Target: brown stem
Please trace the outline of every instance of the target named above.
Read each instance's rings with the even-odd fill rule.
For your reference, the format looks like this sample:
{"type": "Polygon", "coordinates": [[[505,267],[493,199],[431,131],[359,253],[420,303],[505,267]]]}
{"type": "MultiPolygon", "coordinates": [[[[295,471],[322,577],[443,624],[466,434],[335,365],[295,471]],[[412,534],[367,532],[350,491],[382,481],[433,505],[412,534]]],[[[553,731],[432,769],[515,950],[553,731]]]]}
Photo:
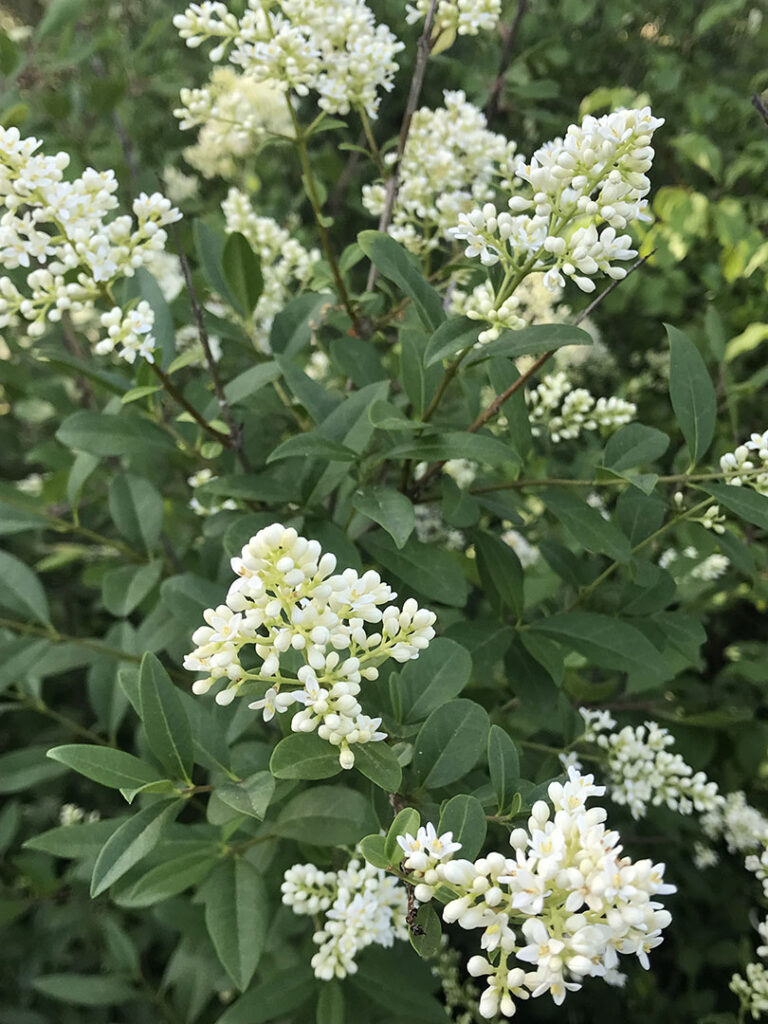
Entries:
{"type": "Polygon", "coordinates": [[[209,434],[226,447],[233,447],[233,438],[214,428],[202,415],[185,397],[182,393],[173,383],[170,378],[155,361],[149,364],[165,389],[178,404],[182,406],[197,423],[209,434]]]}
{"type": "Polygon", "coordinates": [[[514,18],[510,27],[506,34],[498,71],[490,92],[485,111],[488,123],[496,116],[505,75],[509,67],[514,49],[521,22],[529,4],[529,0],[519,0],[514,18]]]}
{"type": "MultiPolygon", "coordinates": [[[[391,175],[387,183],[384,205],[378,227],[378,231],[385,232],[390,224],[400,183],[400,169],[414,113],[420,97],[428,61],[432,46],[431,40],[437,4],[437,0],[431,0],[426,15],[423,30],[417,44],[417,55],[408,98],[401,125],[395,159],[391,175]]],[[[373,263],[369,273],[366,289],[372,292],[379,272],[373,263]]]]}
{"type": "Polygon", "coordinates": [[[751,98],[751,102],[754,107],[765,123],[768,127],[768,109],[761,96],[754,94],[751,98]]]}
{"type": "Polygon", "coordinates": [[[194,316],[200,341],[213,384],[222,418],[227,425],[231,439],[230,445],[233,449],[245,473],[251,472],[252,466],[244,450],[242,428],[235,420],[231,411],[212,351],[202,309],[195,291],[188,261],[179,244],[178,232],[176,233],[178,256],[194,316]]]}

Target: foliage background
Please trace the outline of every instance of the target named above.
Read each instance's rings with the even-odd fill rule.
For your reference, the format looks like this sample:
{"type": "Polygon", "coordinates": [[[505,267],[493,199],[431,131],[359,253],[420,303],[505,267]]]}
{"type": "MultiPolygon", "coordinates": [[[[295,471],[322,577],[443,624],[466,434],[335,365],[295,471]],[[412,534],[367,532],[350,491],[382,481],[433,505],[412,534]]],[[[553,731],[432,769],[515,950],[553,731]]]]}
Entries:
{"type": "MultiPolygon", "coordinates": [[[[162,486],[164,531],[148,538],[144,529],[155,496],[139,499],[139,526],[122,526],[109,499],[110,459],[82,487],[78,520],[72,518],[72,453],[54,437],[62,419],[81,405],[104,406],[112,386],[124,387],[125,373],[102,364],[83,377],[81,354],[48,342],[31,354],[6,335],[1,367],[0,464],[8,485],[33,473],[44,474],[42,500],[21,510],[0,492],[0,526],[10,551],[33,566],[44,582],[57,637],[1,631],[0,791],[8,796],[0,816],[0,922],[4,935],[0,983],[2,1024],[139,1024],[160,1019],[215,1022],[234,993],[204,934],[201,907],[182,896],[144,911],[88,898],[89,866],[22,846],[25,840],[57,824],[60,805],[69,800],[109,818],[124,811],[122,799],[44,759],[47,747],[97,736],[130,748],[137,721],[115,687],[116,660],[129,667],[146,648],[161,652],[167,665],[179,665],[205,597],[214,604],[226,571],[225,555],[261,524],[285,514],[289,494],[278,474],[269,510],[196,519],[186,508],[188,466],[176,455],[139,446],[122,463],[129,473],[162,486]],[[111,615],[101,597],[104,578],[117,567],[114,540],[137,549],[147,543],[165,576],[175,578],[128,616],[111,615]],[[72,987],[35,986],[36,978],[72,972],[107,975],[115,988],[77,1003],[72,987]],[[105,653],[104,645],[125,652],[120,660],[105,653]],[[101,647],[73,640],[102,637],[101,647]]],[[[648,355],[664,352],[663,320],[685,329],[703,351],[717,381],[720,408],[718,452],[730,449],[752,430],[765,430],[768,131],[748,100],[768,87],[768,18],[761,5],[735,0],[691,4],[534,0],[525,12],[495,125],[527,152],[583,114],[644,93],[668,123],[658,135],[652,194],[656,220],[644,242],[654,259],[613,293],[594,316],[616,361],[594,383],[629,380],[642,422],[675,432],[668,399],[648,355]]],[[[74,169],[115,167],[126,202],[141,189],[157,189],[161,172],[189,142],[171,115],[180,87],[201,81],[206,59],[178,41],[165,0],[57,0],[46,10],[28,1],[4,6],[37,27],[31,40],[16,45],[0,34],[1,120],[72,154],[74,169]]],[[[731,557],[739,572],[686,596],[708,632],[699,663],[662,688],[625,703],[628,713],[668,720],[688,761],[713,773],[724,790],[745,788],[759,806],[766,784],[766,560],[764,547],[733,542],[731,557]],[[725,653],[735,644],[742,650],[737,662],[725,653]]],[[[750,913],[754,887],[734,857],[711,875],[697,875],[690,862],[694,824],[658,811],[642,827],[626,823],[628,848],[663,856],[682,891],[673,902],[674,925],[647,973],[635,971],[625,993],[595,983],[564,1009],[570,1023],[615,1015],[630,1023],[649,1018],[722,1022],[737,1020],[727,979],[751,957],[750,913]]],[[[560,746],[573,728],[571,700],[585,699],[584,680],[572,677],[559,697],[550,680],[528,680],[508,662],[504,692],[519,702],[516,729],[560,746]]],[[[482,105],[498,61],[499,40],[482,36],[460,42],[431,63],[422,102],[438,106],[443,88],[461,88],[482,105]]],[[[280,220],[295,214],[303,241],[313,242],[312,214],[303,198],[298,167],[278,147],[258,154],[246,175],[260,205],[280,220]]],[[[259,984],[274,985],[273,994],[304,985],[305,1000],[284,1019],[315,1020],[314,986],[303,975],[309,948],[298,921],[280,910],[259,984]]],[[[417,31],[403,27],[397,0],[371,4],[409,44],[395,92],[386,98],[376,130],[381,140],[397,133],[417,31]]],[[[242,406],[247,438],[271,448],[291,426],[285,409],[270,390],[242,406]]],[[[499,659],[489,636],[476,654],[469,694],[490,709],[499,702],[499,659]]],[[[367,169],[357,166],[346,192],[330,200],[341,239],[372,226],[357,198],[367,169]]],[[[356,984],[344,984],[347,1020],[409,1021],[407,1010],[388,1010],[386,993],[373,1005],[356,984]]],[[[359,565],[360,550],[343,532],[344,522],[318,519],[316,508],[305,517],[304,530],[359,565]]],[[[313,161],[325,182],[336,182],[349,158],[331,133],[313,142],[313,161]]],[[[190,223],[216,209],[226,189],[214,179],[183,214],[181,247],[195,253],[190,223]]],[[[424,969],[408,949],[397,949],[389,968],[408,991],[431,986],[424,969]]],[[[234,727],[226,715],[232,741],[243,730],[239,756],[252,766],[263,762],[264,743],[240,715],[234,727]]],[[[548,453],[547,473],[589,475],[594,451],[567,457],[548,453]]],[[[558,773],[555,760],[524,752],[522,776],[539,782],[558,773]]],[[[542,1000],[521,1009],[520,1020],[549,1020],[552,1006],[542,1000]]],[[[243,339],[233,338],[235,356],[225,355],[225,372],[242,365],[243,339]]],[[[202,402],[206,382],[189,381],[188,395],[202,402]]],[[[183,295],[171,309],[178,324],[188,318],[183,295]]],[[[280,849],[280,868],[297,858],[280,849]]],[[[474,598],[477,619],[489,617],[474,598]]],[[[470,642],[458,625],[451,635],[470,642]]]]}

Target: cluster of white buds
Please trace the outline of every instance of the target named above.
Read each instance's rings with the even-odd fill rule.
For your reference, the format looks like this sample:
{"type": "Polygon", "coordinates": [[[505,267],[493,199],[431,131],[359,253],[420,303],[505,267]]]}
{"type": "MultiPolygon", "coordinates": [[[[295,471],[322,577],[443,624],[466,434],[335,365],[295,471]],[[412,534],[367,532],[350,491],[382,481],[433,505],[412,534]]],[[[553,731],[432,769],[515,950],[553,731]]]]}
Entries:
{"type": "MultiPolygon", "coordinates": [[[[363,0],[251,0],[240,20],[221,2],[194,3],[174,19],[174,24],[189,46],[195,47],[208,40],[218,40],[210,55],[213,61],[220,61],[228,52],[230,61],[247,76],[287,93],[290,89],[302,97],[315,90],[321,109],[331,113],[347,114],[354,107],[375,118],[380,100],[379,90],[391,90],[394,75],[398,68],[394,57],[403,47],[386,25],[376,23],[373,14],[363,0]]],[[[194,117],[194,107],[182,97],[184,103],[194,117]]]]}
{"type": "Polygon", "coordinates": [[[635,819],[645,817],[649,806],[664,806],[683,815],[713,811],[723,802],[717,784],[709,780],[704,772],[693,770],[680,755],[669,750],[675,739],[667,730],[651,720],[638,727],[628,725],[615,732],[617,723],[608,712],[579,708],[586,727],[583,742],[596,744],[607,756],[606,768],[609,778],[609,795],[614,802],[627,806],[635,819]]]}
{"type": "Polygon", "coordinates": [[[659,564],[661,568],[668,570],[677,582],[683,582],[687,579],[702,582],[712,582],[721,577],[728,569],[731,561],[725,555],[716,552],[702,559],[698,550],[693,546],[689,545],[680,551],[672,547],[665,549],[659,557],[659,564]]]}
{"type": "Polygon", "coordinates": [[[293,128],[283,91],[268,81],[259,81],[228,66],[214,68],[207,84],[201,89],[183,89],[179,92],[182,106],[173,111],[183,129],[199,128],[197,143],[185,149],[183,154],[186,161],[206,178],[218,176],[228,179],[235,179],[244,162],[270,137],[292,135],[293,128]]]}
{"type": "Polygon", "coordinates": [[[253,313],[254,339],[260,351],[269,352],[269,334],[274,317],[285,305],[293,291],[299,290],[307,283],[320,256],[318,249],[307,250],[284,228],[271,218],[257,215],[245,193],[233,187],[222,204],[228,233],[242,232],[260,259],[263,279],[263,289],[253,313]]]}
{"type": "MultiPolygon", "coordinates": [[[[414,113],[399,171],[400,181],[389,233],[413,252],[420,254],[436,248],[456,221],[458,214],[494,197],[502,177],[514,154],[515,144],[488,129],[483,112],[467,101],[463,91],[445,91],[443,107],[432,109],[424,107],[414,113]]],[[[385,207],[386,188],[382,181],[363,187],[363,206],[377,218],[385,207]]],[[[384,158],[385,165],[391,167],[396,161],[396,153],[387,153],[384,158]]]]}
{"type": "Polygon", "coordinates": [[[423,543],[444,547],[449,550],[464,550],[466,546],[466,539],[462,531],[450,527],[445,523],[439,504],[420,503],[414,506],[415,524],[414,532],[418,540],[423,543]]]}
{"type": "Polygon", "coordinates": [[[500,539],[514,551],[518,558],[522,567],[527,568],[534,564],[539,559],[540,555],[539,549],[529,543],[526,539],[519,531],[509,528],[501,534],[500,539]]]}
{"type": "Polygon", "coordinates": [[[704,528],[709,530],[718,535],[723,535],[725,531],[726,516],[722,513],[719,504],[711,504],[703,513],[700,517],[691,517],[691,521],[700,523],[704,528]]]}
{"type": "Polygon", "coordinates": [[[748,852],[764,846],[768,841],[768,819],[756,808],[747,803],[745,794],[741,791],[736,791],[726,795],[723,801],[702,817],[701,824],[706,835],[712,840],[722,837],[726,843],[729,852],[748,852]]]}
{"type": "Polygon", "coordinates": [[[62,805],[59,814],[59,822],[61,826],[71,826],[86,823],[92,823],[100,820],[100,815],[99,811],[86,812],[84,809],[73,803],[66,803],[62,805]]]}
{"type": "Polygon", "coordinates": [[[565,136],[542,145],[527,164],[522,157],[513,157],[507,183],[527,182],[531,189],[527,196],[516,191],[507,200],[508,210],[499,209],[493,201],[459,212],[454,226],[447,231],[448,237],[464,243],[466,257],[478,257],[485,267],[500,264],[504,275],[492,295],[477,296],[476,313],[481,315],[481,307],[490,311],[489,322],[497,328],[513,321],[514,307],[508,308],[507,301],[530,272],[542,271],[544,284],[556,290],[570,278],[582,291],[591,292],[597,287],[593,278],[601,272],[618,281],[628,273],[620,264],[636,256],[630,235],[619,233],[636,221],[649,219],[646,212],[650,183],[647,176],[654,154],[651,144],[653,133],[662,123],[647,107],[640,110],[618,110],[599,118],[587,115],[580,125],[570,125],[565,136]]]}
{"type": "Polygon", "coordinates": [[[310,961],[316,977],[322,980],[345,977],[358,971],[355,956],[370,944],[391,947],[396,939],[408,939],[406,926],[407,896],[405,888],[394,877],[388,877],[383,869],[378,869],[355,858],[343,870],[323,872],[311,864],[295,864],[285,872],[282,887],[282,902],[299,915],[324,916],[321,928],[313,936],[313,941],[320,947],[310,961]]]}
{"type": "Polygon", "coordinates": [[[361,575],[351,568],[335,575],[336,556],[322,553],[319,542],[299,536],[296,530],[277,523],[263,529],[247,543],[231,565],[237,577],[227,593],[226,603],[204,613],[206,624],[192,634],[196,649],[185,657],[185,668],[206,674],[192,686],[195,693],[204,694],[217,683],[225,683],[216,696],[217,704],[228,705],[249,682],[269,683],[265,696],[248,706],[262,711],[265,722],[296,703],[302,706],[292,717],[291,727],[294,732],[316,732],[338,749],[340,765],[348,769],[354,765],[353,744],[380,741],[387,735],[379,730],[381,719],[365,715],[358,700],[362,680],[378,679],[378,667],[389,658],[401,663],[417,658],[434,636],[435,613],[419,608],[415,600],[407,599],[401,608],[391,603],[397,596],[373,569],[361,575]],[[288,651],[299,652],[305,663],[293,678],[281,674],[281,657],[288,651]],[[252,648],[260,663],[250,670],[241,663],[242,648],[252,648]]]}
{"type": "MultiPolygon", "coordinates": [[[[222,502],[218,503],[203,504],[194,494],[189,502],[189,506],[198,516],[208,517],[224,510],[236,510],[240,506],[232,499],[226,499],[222,502]]],[[[188,485],[194,489],[214,481],[217,477],[210,468],[205,468],[198,471],[187,478],[188,485]]]]}
{"type": "MultiPolygon", "coordinates": [[[[501,0],[438,0],[434,18],[434,35],[444,34],[453,35],[476,35],[481,31],[492,31],[500,19],[502,4],[501,0]]],[[[414,4],[406,4],[406,20],[409,25],[424,19],[430,6],[430,0],[414,0],[414,4]]]]}
{"type": "MultiPolygon", "coordinates": [[[[762,943],[755,949],[760,960],[746,965],[744,977],[737,973],[731,979],[729,987],[740,1001],[742,1012],[738,1019],[743,1020],[747,1012],[755,1020],[768,1013],[768,967],[764,962],[768,957],[768,918],[756,926],[762,943]]],[[[764,899],[768,899],[768,834],[763,827],[759,842],[761,849],[761,854],[750,854],[745,861],[745,866],[762,884],[764,899]]],[[[759,827],[756,821],[751,821],[756,833],[759,827]]],[[[743,807],[747,809],[746,801],[742,800],[743,807]]],[[[732,794],[743,797],[744,794],[732,794]]]]}
{"type": "MultiPolygon", "coordinates": [[[[118,184],[112,171],[98,172],[90,167],[71,182],[63,178],[70,159],[64,152],[51,157],[38,152],[42,143],[34,138],[22,138],[17,128],[0,128],[0,247],[0,257],[6,269],[27,269],[26,289],[21,292],[8,276],[0,278],[0,327],[24,321],[29,337],[41,337],[48,322],[59,322],[64,314],[93,316],[96,300],[109,295],[110,285],[119,278],[130,276],[164,250],[167,226],[181,216],[161,194],[141,195],[132,202],[136,223],[128,216],[106,219],[117,206],[116,192],[118,184]]],[[[131,363],[138,353],[149,359],[153,345],[151,311],[145,302],[134,310],[112,309],[101,322],[109,331],[98,352],[115,349],[131,363]]]]}
{"type": "Polygon", "coordinates": [[[586,808],[587,798],[604,794],[604,788],[594,785],[593,777],[569,768],[567,783],[552,783],[547,791],[555,814],[544,800],[534,803],[527,829],[517,828],[510,834],[511,856],[495,851],[473,861],[451,859],[458,848],[450,833],[438,837],[433,827],[420,828],[416,836],[400,837],[405,856],[403,865],[420,903],[430,900],[439,890],[449,889],[455,897],[443,907],[443,920],[469,930],[481,930],[481,955],[472,956],[467,967],[473,977],[488,977],[478,1010],[484,1018],[511,1017],[516,1011],[516,1001],[549,993],[557,1006],[588,977],[600,977],[615,984],[620,955],[636,955],[643,967],[649,967],[648,953],[662,942],[662,931],[672,919],[656,898],[676,889],[663,881],[664,865],[622,856],[619,834],[605,829],[606,811],[601,807],[586,808]]]}
{"type": "Polygon", "coordinates": [[[752,433],[748,441],[720,458],[720,466],[728,484],[735,486],[750,486],[760,493],[768,494],[768,431],[761,433],[752,433]]]}
{"type": "Polygon", "coordinates": [[[526,392],[533,435],[540,436],[546,428],[553,443],[577,438],[584,431],[600,430],[603,434],[607,434],[630,422],[636,414],[636,405],[616,396],[595,398],[586,388],[574,388],[564,370],[544,376],[540,384],[526,392]]]}

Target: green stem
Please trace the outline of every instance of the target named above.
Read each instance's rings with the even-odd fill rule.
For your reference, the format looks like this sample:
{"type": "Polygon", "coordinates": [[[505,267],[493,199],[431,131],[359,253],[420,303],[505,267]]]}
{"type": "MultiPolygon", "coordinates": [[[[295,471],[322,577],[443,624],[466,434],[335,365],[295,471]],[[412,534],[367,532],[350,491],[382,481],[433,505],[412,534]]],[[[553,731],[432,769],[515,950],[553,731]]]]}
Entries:
{"type": "Polygon", "coordinates": [[[234,443],[232,436],[218,430],[209,423],[202,415],[186,398],[156,362],[149,363],[149,365],[168,393],[193,419],[201,428],[226,447],[232,447],[234,443]]]}
{"type": "Polygon", "coordinates": [[[427,423],[432,417],[437,410],[443,397],[459,369],[463,361],[474,347],[474,343],[463,349],[453,361],[449,365],[446,369],[444,375],[438,388],[422,418],[422,422],[427,423]]]}
{"type": "Polygon", "coordinates": [[[375,139],[369,117],[364,107],[359,107],[358,111],[361,121],[364,133],[369,146],[371,155],[382,177],[385,173],[385,168],[382,156],[375,139]]]}
{"type": "Polygon", "coordinates": [[[24,693],[11,693],[10,697],[29,710],[36,712],[57,722],[76,735],[83,737],[95,744],[107,746],[114,746],[111,743],[70,717],[49,707],[41,698],[35,699],[24,693]]]}
{"type": "Polygon", "coordinates": [[[286,104],[293,124],[295,135],[294,142],[299,156],[306,193],[312,207],[321,243],[332,273],[339,297],[355,327],[355,331],[360,335],[361,327],[358,317],[350,298],[331,245],[314,176],[309,159],[305,135],[302,130],[295,110],[288,94],[286,94],[286,104]]]}
{"type": "MultiPolygon", "coordinates": [[[[599,480],[563,478],[541,478],[537,479],[518,479],[469,489],[470,493],[479,494],[509,489],[519,489],[555,486],[596,488],[605,487],[620,487],[629,485],[631,481],[621,478],[599,480]]],[[[721,471],[708,473],[692,474],[688,473],[661,475],[657,478],[657,483],[679,483],[684,484],[724,479],[729,475],[721,471]]],[[[766,467],[758,467],[753,470],[740,471],[738,475],[742,477],[764,473],[766,467]]]]}

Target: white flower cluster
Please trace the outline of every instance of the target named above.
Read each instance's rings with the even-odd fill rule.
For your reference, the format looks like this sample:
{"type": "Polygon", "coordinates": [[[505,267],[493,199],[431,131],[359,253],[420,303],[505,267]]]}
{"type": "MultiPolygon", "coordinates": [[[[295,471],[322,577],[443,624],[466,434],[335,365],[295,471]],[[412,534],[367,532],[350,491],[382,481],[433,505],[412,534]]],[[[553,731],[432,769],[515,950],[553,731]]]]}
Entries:
{"type": "Polygon", "coordinates": [[[415,600],[407,599],[401,608],[391,603],[397,596],[374,570],[360,575],[352,568],[335,575],[336,556],[323,552],[318,542],[299,536],[296,530],[277,523],[260,530],[231,562],[237,578],[230,588],[225,603],[204,613],[206,624],[192,634],[196,649],[185,657],[184,668],[206,674],[192,685],[195,693],[204,694],[219,681],[226,685],[216,695],[217,704],[229,705],[248,681],[271,683],[263,697],[248,706],[262,711],[265,722],[294,704],[302,705],[292,718],[291,727],[294,732],[316,732],[338,749],[340,765],[347,770],[354,765],[353,744],[385,740],[387,734],[378,731],[382,720],[364,715],[358,699],[362,680],[378,679],[378,666],[390,658],[402,663],[415,659],[434,637],[435,613],[419,608],[415,600]],[[280,675],[281,657],[288,651],[300,652],[305,663],[294,678],[280,675]],[[252,647],[260,663],[251,671],[240,663],[244,647],[252,647]],[[376,632],[366,632],[366,625],[376,626],[376,632]]]}
{"type": "MultiPolygon", "coordinates": [[[[635,257],[629,235],[616,234],[636,220],[646,219],[647,195],[651,187],[647,175],[653,159],[652,135],[664,121],[654,117],[648,107],[638,110],[618,110],[599,118],[587,115],[580,125],[570,125],[564,138],[555,139],[537,150],[527,165],[520,157],[513,162],[513,174],[530,185],[531,197],[515,195],[508,199],[509,212],[499,210],[492,202],[459,215],[457,224],[450,232],[451,237],[466,243],[465,254],[469,257],[479,256],[485,266],[503,263],[506,286],[532,269],[546,271],[546,285],[563,285],[568,277],[587,293],[596,289],[592,277],[601,271],[614,279],[624,278],[627,270],[615,264],[635,257]]],[[[508,297],[503,285],[497,297],[499,303],[508,297]]]]}
{"type": "Polygon", "coordinates": [[[706,835],[713,840],[722,837],[725,841],[729,852],[749,852],[768,843],[768,819],[757,809],[747,803],[745,794],[741,791],[736,791],[726,795],[723,800],[701,818],[701,825],[706,835]]]}
{"type": "Polygon", "coordinates": [[[86,823],[92,823],[100,820],[100,812],[95,810],[88,813],[76,804],[70,803],[64,803],[60,809],[59,816],[59,824],[66,827],[86,823]]]}
{"type": "Polygon", "coordinates": [[[499,538],[514,551],[524,569],[533,565],[539,559],[540,555],[539,549],[529,543],[523,535],[518,531],[510,528],[505,530],[499,538]]]}
{"type": "Polygon", "coordinates": [[[728,484],[735,486],[750,486],[760,493],[768,495],[768,430],[761,433],[752,433],[748,441],[720,458],[720,466],[728,484]]]}
{"type": "Polygon", "coordinates": [[[207,85],[200,89],[182,89],[180,95],[182,106],[174,111],[182,129],[200,128],[196,144],[185,149],[183,154],[186,161],[206,178],[218,176],[228,179],[236,178],[241,164],[255,152],[271,136],[292,134],[292,123],[283,91],[269,81],[258,81],[229,67],[214,68],[207,85]]]}
{"type": "MultiPolygon", "coordinates": [[[[198,516],[209,517],[223,510],[235,510],[240,506],[232,499],[226,499],[220,503],[203,504],[194,494],[189,502],[189,506],[198,516]]],[[[194,489],[217,479],[217,477],[210,468],[203,468],[187,478],[188,485],[194,489]]]]}
{"type": "Polygon", "coordinates": [[[430,825],[400,839],[405,855],[403,866],[415,887],[416,899],[425,903],[440,889],[450,889],[455,897],[443,908],[443,920],[469,930],[482,930],[480,945],[484,955],[474,955],[467,964],[473,977],[487,976],[487,986],[480,999],[480,1014],[486,1018],[514,1016],[517,1000],[549,993],[557,1006],[589,976],[617,982],[619,955],[636,955],[643,967],[649,967],[648,953],[662,941],[662,931],[672,919],[656,898],[676,889],[663,881],[664,865],[622,856],[619,833],[605,829],[606,811],[600,807],[586,808],[587,798],[604,794],[604,788],[594,785],[594,779],[570,767],[566,784],[552,783],[548,791],[555,815],[544,800],[534,803],[527,829],[517,828],[511,834],[512,857],[495,851],[473,862],[451,859],[458,847],[450,833],[439,837],[430,825]]]}
{"type": "MultiPolygon", "coordinates": [[[[400,168],[400,182],[389,233],[413,252],[423,253],[436,248],[456,221],[458,214],[494,197],[499,183],[514,154],[515,144],[488,129],[485,115],[467,100],[463,91],[444,91],[444,107],[433,109],[424,107],[414,113],[400,168]]],[[[378,217],[385,206],[386,184],[378,182],[363,187],[362,203],[370,214],[378,217]]],[[[397,158],[394,152],[384,155],[385,165],[392,166],[397,158]]]]}
{"type": "MultiPolygon", "coordinates": [[[[502,4],[501,0],[439,0],[434,17],[434,35],[441,34],[476,35],[481,31],[492,31],[496,26],[500,18],[502,4]]],[[[409,25],[424,19],[430,6],[430,0],[415,0],[414,4],[406,4],[406,20],[409,25]]]]}
{"type": "Polygon", "coordinates": [[[462,531],[450,527],[445,523],[439,504],[418,503],[414,506],[415,522],[414,532],[419,542],[438,546],[442,546],[450,550],[459,550],[463,551],[466,546],[466,539],[462,531]]]}
{"type": "MultiPolygon", "coordinates": [[[[207,367],[207,361],[201,340],[199,330],[196,324],[185,324],[175,332],[175,347],[178,355],[185,355],[185,361],[186,365],[198,367],[207,367]]],[[[209,334],[208,341],[213,361],[218,364],[222,354],[221,340],[217,335],[209,334]]]]}
{"type": "MultiPolygon", "coordinates": [[[[736,973],[731,979],[729,987],[739,999],[742,1009],[739,1019],[743,1019],[743,1014],[749,1013],[753,1019],[757,1019],[764,1014],[768,1014],[768,967],[765,963],[758,961],[747,964],[745,970],[746,978],[736,973]]],[[[746,858],[745,865],[748,870],[754,873],[763,886],[763,896],[768,900],[768,844],[768,837],[764,834],[761,840],[763,849],[760,856],[751,855],[746,858]]],[[[762,942],[755,951],[762,961],[768,958],[768,918],[756,926],[762,942]]]]}
{"type": "Polygon", "coordinates": [[[195,47],[208,40],[220,40],[210,54],[212,61],[220,61],[229,50],[229,60],[258,82],[269,82],[274,88],[304,96],[311,91],[318,93],[320,108],[330,113],[347,114],[351,108],[362,109],[375,118],[380,100],[379,89],[390,90],[397,65],[394,57],[403,47],[386,25],[376,23],[372,12],[362,0],[250,0],[240,20],[221,2],[192,3],[183,14],[175,16],[174,24],[189,47],[195,47]]]}
{"type": "MultiPolygon", "coordinates": [[[[37,152],[43,143],[34,138],[22,138],[17,128],[0,129],[0,257],[6,270],[27,269],[26,290],[20,291],[9,277],[0,277],[0,327],[24,321],[29,337],[41,337],[48,322],[59,322],[64,314],[93,316],[95,300],[109,293],[110,284],[119,278],[129,276],[165,249],[166,227],[181,216],[161,194],[141,194],[133,203],[136,225],[128,215],[106,220],[115,208],[118,184],[112,171],[98,172],[90,167],[72,181],[63,180],[70,158],[65,152],[50,156],[37,152]]],[[[147,303],[133,310],[112,309],[101,318],[108,335],[96,351],[117,351],[131,363],[137,354],[151,359],[153,317],[147,303]]]]}
{"type": "Polygon", "coordinates": [[[544,376],[540,384],[525,392],[533,434],[539,437],[546,428],[553,443],[577,438],[584,431],[599,430],[604,433],[609,433],[630,422],[636,414],[636,405],[616,396],[595,398],[587,388],[574,388],[563,370],[544,376]]]}
{"type": "Polygon", "coordinates": [[[321,255],[317,249],[307,250],[284,228],[271,218],[256,215],[246,194],[233,186],[222,204],[228,233],[240,232],[245,236],[256,254],[260,257],[264,286],[253,315],[256,344],[261,351],[269,352],[269,333],[274,317],[285,305],[293,290],[303,288],[321,255]]]}
{"type": "Polygon", "coordinates": [[[713,553],[702,560],[697,549],[693,546],[688,546],[681,551],[671,547],[664,550],[659,558],[659,564],[661,568],[669,570],[677,582],[683,582],[686,578],[702,582],[711,582],[722,576],[730,566],[730,560],[725,556],[719,553],[713,553]]]}
{"type": "Polygon", "coordinates": [[[617,724],[608,711],[591,710],[581,707],[580,713],[585,723],[584,742],[593,743],[606,752],[610,797],[616,803],[627,806],[635,820],[644,817],[649,806],[663,805],[683,815],[708,812],[718,808],[723,799],[714,783],[702,771],[694,772],[679,754],[669,751],[675,739],[667,730],[651,720],[638,727],[628,725],[615,732],[617,724]]]}
{"type": "Polygon", "coordinates": [[[282,902],[299,915],[325,915],[321,929],[313,935],[313,941],[320,947],[310,962],[316,977],[322,980],[345,977],[358,971],[355,956],[371,943],[390,948],[396,939],[408,939],[406,923],[407,894],[396,878],[388,877],[385,872],[355,858],[344,870],[323,872],[311,864],[297,864],[286,870],[282,887],[282,902]]]}

